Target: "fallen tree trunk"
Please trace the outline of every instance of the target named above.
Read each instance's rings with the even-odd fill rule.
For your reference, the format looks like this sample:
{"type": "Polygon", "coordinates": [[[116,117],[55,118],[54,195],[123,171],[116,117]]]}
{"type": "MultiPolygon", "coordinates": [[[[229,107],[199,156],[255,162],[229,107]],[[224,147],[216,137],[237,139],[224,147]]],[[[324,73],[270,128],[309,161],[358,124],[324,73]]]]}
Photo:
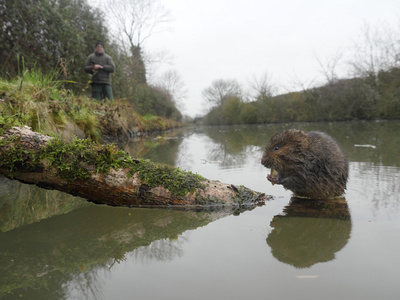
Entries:
{"type": "Polygon", "coordinates": [[[25,127],[15,127],[5,132],[0,138],[0,172],[9,178],[32,184],[48,189],[53,189],[79,196],[96,203],[117,206],[177,206],[194,207],[225,206],[250,206],[261,205],[268,199],[266,195],[252,191],[242,186],[238,187],[203,178],[196,174],[168,166],[134,159],[124,152],[119,150],[113,145],[100,145],[89,140],[76,140],[72,143],[67,143],[59,139],[39,134],[25,127]]]}

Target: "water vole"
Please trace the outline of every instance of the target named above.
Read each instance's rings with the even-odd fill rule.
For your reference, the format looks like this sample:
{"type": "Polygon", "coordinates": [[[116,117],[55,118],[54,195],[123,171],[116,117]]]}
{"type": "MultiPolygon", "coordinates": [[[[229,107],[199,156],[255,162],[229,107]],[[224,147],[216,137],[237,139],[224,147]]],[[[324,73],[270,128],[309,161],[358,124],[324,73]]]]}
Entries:
{"type": "Polygon", "coordinates": [[[348,176],[348,159],[343,151],[334,139],[325,133],[316,131],[306,132],[296,129],[289,129],[277,134],[271,138],[264,151],[261,162],[264,166],[271,169],[271,173],[267,177],[272,184],[282,184],[284,188],[290,190],[298,196],[316,199],[326,199],[341,196],[346,188],[348,176]]]}

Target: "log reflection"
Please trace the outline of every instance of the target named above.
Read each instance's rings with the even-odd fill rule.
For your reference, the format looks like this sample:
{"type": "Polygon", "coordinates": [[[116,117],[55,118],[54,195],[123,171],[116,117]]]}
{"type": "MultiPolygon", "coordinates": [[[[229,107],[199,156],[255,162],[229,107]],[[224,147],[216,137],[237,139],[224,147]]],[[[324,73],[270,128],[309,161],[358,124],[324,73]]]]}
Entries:
{"type": "Polygon", "coordinates": [[[100,286],[98,274],[108,271],[131,255],[135,255],[135,259],[144,261],[153,260],[170,260],[182,255],[182,244],[186,240],[178,238],[183,232],[203,226],[220,218],[232,214],[231,210],[207,211],[198,212],[161,209],[133,209],[91,205],[91,206],[76,210],[68,214],[56,216],[30,225],[23,226],[7,232],[0,232],[0,297],[9,294],[37,294],[37,299],[50,299],[55,292],[64,296],[70,293],[71,283],[75,283],[74,289],[91,291],[97,295],[96,287],[100,286]],[[133,250],[138,250],[136,254],[132,254],[133,250]]]}

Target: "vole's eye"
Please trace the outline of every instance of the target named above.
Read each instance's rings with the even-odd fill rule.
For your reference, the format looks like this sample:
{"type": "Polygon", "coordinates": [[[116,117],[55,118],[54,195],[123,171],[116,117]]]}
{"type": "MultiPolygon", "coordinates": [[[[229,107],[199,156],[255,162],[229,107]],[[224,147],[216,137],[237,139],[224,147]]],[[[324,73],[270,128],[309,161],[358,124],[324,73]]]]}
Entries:
{"type": "Polygon", "coordinates": [[[274,151],[276,151],[280,149],[280,146],[275,146],[274,149],[274,151]]]}

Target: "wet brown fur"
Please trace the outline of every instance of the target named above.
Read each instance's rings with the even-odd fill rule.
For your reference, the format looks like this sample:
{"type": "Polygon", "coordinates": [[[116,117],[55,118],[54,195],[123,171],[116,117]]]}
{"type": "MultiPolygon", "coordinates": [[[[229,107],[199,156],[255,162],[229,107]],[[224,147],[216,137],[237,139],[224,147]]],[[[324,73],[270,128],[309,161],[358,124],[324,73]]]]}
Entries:
{"type": "Polygon", "coordinates": [[[278,184],[282,184],[284,188],[290,190],[296,195],[302,197],[307,197],[315,199],[324,199],[331,198],[343,195],[347,183],[348,175],[348,159],[343,151],[334,139],[325,133],[314,131],[306,132],[296,129],[289,129],[275,135],[268,143],[263,154],[261,162],[266,168],[273,168],[278,172],[279,176],[275,178],[268,176],[268,180],[278,184]]]}

